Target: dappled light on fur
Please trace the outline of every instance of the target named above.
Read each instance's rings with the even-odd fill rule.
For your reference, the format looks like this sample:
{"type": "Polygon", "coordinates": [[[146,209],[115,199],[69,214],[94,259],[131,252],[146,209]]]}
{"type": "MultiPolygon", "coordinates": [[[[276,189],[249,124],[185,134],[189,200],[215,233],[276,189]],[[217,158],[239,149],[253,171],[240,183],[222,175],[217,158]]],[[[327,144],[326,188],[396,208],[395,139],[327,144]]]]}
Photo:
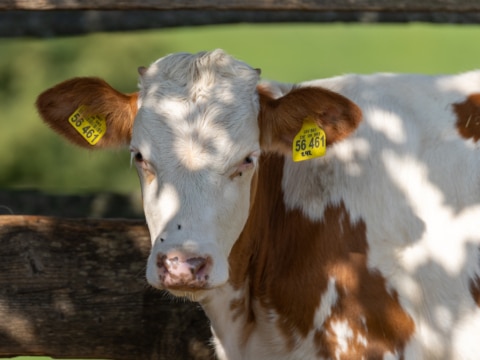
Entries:
{"type": "Polygon", "coordinates": [[[120,113],[107,115],[112,133],[105,135],[105,146],[129,142],[140,178],[145,213],[153,246],[146,268],[148,283],[178,297],[199,301],[210,319],[220,352],[230,359],[274,359],[309,358],[477,359],[480,343],[474,340],[480,330],[479,286],[480,270],[480,189],[480,158],[477,145],[480,84],[480,72],[433,77],[394,74],[348,75],[293,85],[259,81],[259,71],[217,49],[213,52],[171,54],[142,69],[138,97],[121,95],[98,80],[78,80],[93,86],[90,97],[75,100],[76,81],[61,84],[62,91],[50,90],[39,99],[40,111],[47,123],[71,141],[86,146],[65,120],[78,104],[92,100],[94,112],[108,113],[114,106],[120,113]],[[321,157],[298,163],[292,160],[292,142],[307,117],[325,132],[326,153],[321,157]],[[133,104],[139,107],[133,123],[133,104]]]}

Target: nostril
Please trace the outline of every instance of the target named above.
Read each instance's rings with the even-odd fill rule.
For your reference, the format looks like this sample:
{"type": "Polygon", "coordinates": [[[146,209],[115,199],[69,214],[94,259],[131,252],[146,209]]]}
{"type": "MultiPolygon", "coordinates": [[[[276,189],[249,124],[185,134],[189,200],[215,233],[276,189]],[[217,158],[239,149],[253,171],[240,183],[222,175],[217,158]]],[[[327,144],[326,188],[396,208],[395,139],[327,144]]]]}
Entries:
{"type": "Polygon", "coordinates": [[[198,288],[205,287],[209,281],[212,262],[211,257],[196,256],[188,257],[188,254],[180,254],[176,251],[173,251],[169,254],[158,254],[156,259],[157,273],[160,280],[164,287],[170,288],[186,286],[189,288],[198,288]]]}
{"type": "Polygon", "coordinates": [[[162,256],[157,256],[157,259],[156,264],[158,268],[160,268],[164,267],[164,263],[166,259],[166,256],[164,255],[162,256]]]}
{"type": "Polygon", "coordinates": [[[163,256],[161,266],[165,267],[169,272],[178,268],[179,264],[179,258],[177,257],[168,258],[165,256],[163,256]]]}
{"type": "Polygon", "coordinates": [[[202,257],[195,257],[189,258],[185,261],[181,260],[178,256],[169,257],[165,256],[167,255],[157,256],[157,261],[156,263],[157,267],[165,269],[170,272],[180,267],[187,268],[192,275],[200,272],[206,268],[208,263],[207,259],[202,257]]]}
{"type": "Polygon", "coordinates": [[[190,268],[190,271],[192,275],[194,275],[199,273],[206,268],[207,262],[208,261],[204,258],[200,257],[194,257],[196,258],[191,258],[186,261],[190,268]]]}

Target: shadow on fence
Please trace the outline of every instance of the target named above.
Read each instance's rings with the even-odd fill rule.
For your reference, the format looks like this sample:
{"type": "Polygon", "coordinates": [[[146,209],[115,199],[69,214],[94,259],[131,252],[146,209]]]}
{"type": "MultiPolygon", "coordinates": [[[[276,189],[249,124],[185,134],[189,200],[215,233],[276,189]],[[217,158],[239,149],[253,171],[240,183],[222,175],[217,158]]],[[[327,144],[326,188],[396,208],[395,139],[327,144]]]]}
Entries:
{"type": "Polygon", "coordinates": [[[149,236],[144,220],[95,219],[88,216],[129,217],[137,218],[143,216],[132,210],[130,198],[116,195],[50,196],[35,192],[11,192],[1,191],[0,196],[1,214],[12,212],[16,215],[0,215],[0,357],[24,355],[45,355],[62,358],[130,359],[213,359],[208,320],[197,304],[172,298],[165,293],[153,289],[146,284],[144,272],[150,246],[149,236]],[[66,217],[82,217],[76,219],[66,217]]]}

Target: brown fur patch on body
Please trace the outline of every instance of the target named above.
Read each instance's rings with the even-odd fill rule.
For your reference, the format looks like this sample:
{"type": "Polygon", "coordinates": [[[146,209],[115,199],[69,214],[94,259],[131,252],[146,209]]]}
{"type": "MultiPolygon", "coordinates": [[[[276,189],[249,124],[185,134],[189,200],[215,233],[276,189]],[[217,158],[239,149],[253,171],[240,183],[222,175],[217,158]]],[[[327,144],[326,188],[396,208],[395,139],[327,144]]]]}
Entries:
{"type": "Polygon", "coordinates": [[[472,296],[473,300],[474,300],[478,307],[480,307],[480,276],[478,275],[474,275],[470,280],[469,286],[470,288],[470,292],[472,296]]]}
{"type": "Polygon", "coordinates": [[[323,221],[313,222],[306,218],[300,210],[286,210],[281,185],[284,160],[278,155],[261,157],[255,200],[244,231],[232,250],[229,261],[231,269],[230,280],[234,287],[245,291],[245,297],[231,302],[234,319],[244,315],[246,320],[244,340],[248,339],[256,325],[257,314],[253,302],[258,301],[263,312],[273,309],[279,317],[276,325],[284,336],[287,349],[291,351],[295,347],[297,335],[305,338],[311,331],[316,331],[315,338],[319,356],[333,357],[338,346],[331,328],[334,321],[346,321],[356,337],[363,336],[367,342],[366,348],[360,342],[355,346],[349,347],[349,354],[345,354],[345,359],[357,359],[364,355],[371,360],[386,352],[401,353],[414,330],[413,322],[400,305],[396,294],[388,292],[385,280],[382,275],[367,268],[367,255],[366,226],[361,220],[353,224],[343,203],[327,206],[323,221]],[[326,290],[330,278],[334,278],[338,299],[321,329],[314,329],[314,315],[326,290]]]}
{"type": "Polygon", "coordinates": [[[454,110],[457,116],[457,120],[456,125],[458,131],[461,136],[466,139],[473,139],[476,143],[480,138],[480,94],[471,94],[464,102],[453,104],[454,110]]]}
{"type": "Polygon", "coordinates": [[[470,280],[470,291],[473,298],[477,305],[478,306],[480,307],[480,277],[476,276],[476,277],[470,280]]]}

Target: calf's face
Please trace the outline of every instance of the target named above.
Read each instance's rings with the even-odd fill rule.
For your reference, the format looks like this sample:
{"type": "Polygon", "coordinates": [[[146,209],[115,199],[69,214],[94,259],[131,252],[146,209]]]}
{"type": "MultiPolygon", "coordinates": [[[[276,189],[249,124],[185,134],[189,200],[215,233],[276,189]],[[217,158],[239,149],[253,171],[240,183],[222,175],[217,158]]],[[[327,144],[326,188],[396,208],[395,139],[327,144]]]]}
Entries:
{"type": "Polygon", "coordinates": [[[54,130],[75,144],[91,149],[99,149],[129,145],[140,179],[145,213],[152,240],[152,248],[147,267],[147,279],[154,287],[166,289],[177,295],[189,295],[197,299],[208,290],[225,284],[229,278],[228,257],[247,220],[255,196],[256,170],[260,153],[273,152],[290,157],[294,138],[306,120],[313,121],[325,131],[327,147],[352,133],[361,121],[361,111],[354,103],[340,95],[325,89],[304,87],[294,88],[282,97],[274,100],[268,89],[257,86],[260,72],[227,55],[220,50],[207,53],[170,55],[159,60],[149,67],[140,69],[140,89],[138,93],[124,94],[117,91],[100,78],[73,78],[44,91],[38,98],[36,105],[44,121],[54,130]]]}
{"type": "Polygon", "coordinates": [[[213,288],[224,284],[228,279],[228,256],[246,221],[249,212],[251,184],[260,152],[258,122],[257,71],[221,52],[215,52],[208,54],[179,54],[162,58],[147,69],[141,69],[139,100],[139,108],[134,124],[130,148],[140,179],[145,213],[152,241],[152,249],[147,266],[147,279],[153,286],[181,293],[213,288]]]}

